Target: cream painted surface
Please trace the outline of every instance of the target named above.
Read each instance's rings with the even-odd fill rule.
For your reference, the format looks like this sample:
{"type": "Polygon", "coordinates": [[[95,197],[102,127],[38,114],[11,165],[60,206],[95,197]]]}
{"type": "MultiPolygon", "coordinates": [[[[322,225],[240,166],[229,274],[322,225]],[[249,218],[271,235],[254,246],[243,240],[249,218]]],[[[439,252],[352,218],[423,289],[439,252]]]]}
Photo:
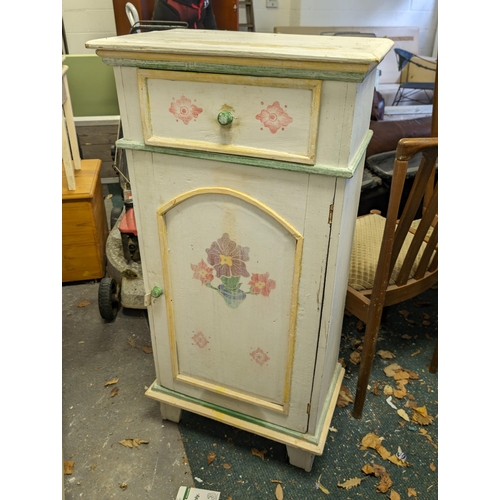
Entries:
{"type": "Polygon", "coordinates": [[[321,81],[241,76],[235,76],[150,70],[138,70],[138,81],[141,103],[144,143],[151,145],[226,153],[313,164],[315,157],[317,128],[320,102],[321,81]],[[216,119],[222,110],[231,113],[234,122],[222,126],[216,119]]]}

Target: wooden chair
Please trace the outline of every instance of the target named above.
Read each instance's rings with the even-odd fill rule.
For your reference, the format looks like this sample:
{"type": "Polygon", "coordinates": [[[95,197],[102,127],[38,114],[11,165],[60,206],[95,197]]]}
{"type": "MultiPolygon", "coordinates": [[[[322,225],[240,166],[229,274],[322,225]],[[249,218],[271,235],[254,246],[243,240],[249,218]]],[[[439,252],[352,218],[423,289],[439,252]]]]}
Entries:
{"type": "MultiPolygon", "coordinates": [[[[354,418],[361,417],[375,351],[378,332],[384,307],[396,304],[412,298],[434,285],[438,279],[438,262],[437,255],[438,233],[437,221],[438,215],[438,188],[434,176],[438,152],[438,137],[401,139],[397,147],[388,208],[386,218],[374,213],[359,217],[356,224],[345,308],[366,324],[353,413],[354,418]],[[401,201],[409,159],[421,154],[421,162],[409,195],[403,207],[401,201]],[[421,219],[415,220],[417,213],[422,213],[421,219]]],[[[437,369],[437,346],[431,364],[431,371],[437,369]]]]}

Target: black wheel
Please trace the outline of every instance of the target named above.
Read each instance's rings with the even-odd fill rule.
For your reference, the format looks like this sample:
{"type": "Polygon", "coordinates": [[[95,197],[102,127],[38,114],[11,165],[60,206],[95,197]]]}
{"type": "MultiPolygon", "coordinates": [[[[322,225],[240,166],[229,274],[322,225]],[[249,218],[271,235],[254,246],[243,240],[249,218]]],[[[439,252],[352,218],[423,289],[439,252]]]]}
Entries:
{"type": "Polygon", "coordinates": [[[114,207],[111,209],[110,218],[110,229],[113,229],[117,221],[121,214],[122,210],[122,208],[120,207],[114,207]]]}
{"type": "Polygon", "coordinates": [[[104,277],[99,284],[98,299],[99,311],[102,318],[107,321],[113,321],[116,317],[120,305],[119,298],[119,287],[115,279],[108,277],[104,277]]]}

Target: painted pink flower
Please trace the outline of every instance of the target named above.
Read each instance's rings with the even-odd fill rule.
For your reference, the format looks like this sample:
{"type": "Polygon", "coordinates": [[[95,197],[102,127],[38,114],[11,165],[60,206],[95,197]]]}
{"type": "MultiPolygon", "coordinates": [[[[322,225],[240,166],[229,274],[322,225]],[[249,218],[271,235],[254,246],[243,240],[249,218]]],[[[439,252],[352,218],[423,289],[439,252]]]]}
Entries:
{"type": "Polygon", "coordinates": [[[257,348],[256,350],[251,353],[250,354],[253,359],[260,365],[262,365],[267,362],[270,358],[269,357],[261,348],[257,348]]]}
{"type": "Polygon", "coordinates": [[[191,267],[194,272],[193,277],[195,279],[200,279],[202,285],[204,285],[208,282],[211,282],[214,278],[213,273],[213,268],[208,267],[208,266],[203,259],[197,264],[191,264],[191,267]]]}
{"type": "Polygon", "coordinates": [[[191,103],[191,100],[182,95],[180,99],[178,99],[171,103],[169,110],[176,118],[182,120],[186,125],[194,118],[198,118],[196,117],[204,110],[191,103]]]}
{"type": "Polygon", "coordinates": [[[244,263],[249,260],[249,247],[242,247],[231,240],[226,232],[222,237],[212,243],[210,248],[206,249],[209,264],[214,266],[218,279],[222,276],[244,276],[248,278],[249,274],[244,263]]]}
{"type": "Polygon", "coordinates": [[[274,134],[281,128],[285,127],[293,121],[293,120],[281,107],[278,101],[276,101],[271,105],[267,106],[268,109],[262,110],[260,114],[256,115],[256,119],[258,120],[274,134]]]}
{"type": "Polygon", "coordinates": [[[251,280],[249,284],[253,293],[257,293],[267,297],[270,293],[270,291],[276,288],[276,282],[269,278],[269,273],[262,274],[252,273],[251,280]]]}
{"type": "Polygon", "coordinates": [[[209,342],[201,331],[200,331],[192,337],[192,339],[200,348],[204,348],[209,342]]]}

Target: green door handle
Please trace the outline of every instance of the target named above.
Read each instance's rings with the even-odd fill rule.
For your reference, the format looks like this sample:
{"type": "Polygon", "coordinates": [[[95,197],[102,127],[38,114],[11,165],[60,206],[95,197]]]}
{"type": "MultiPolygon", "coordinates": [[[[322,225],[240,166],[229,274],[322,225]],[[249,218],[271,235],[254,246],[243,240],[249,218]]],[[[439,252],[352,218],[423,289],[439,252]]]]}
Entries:
{"type": "Polygon", "coordinates": [[[163,290],[162,288],[158,286],[154,286],[152,290],[151,291],[151,295],[153,298],[157,298],[161,296],[163,294],[163,290]]]}
{"type": "Polygon", "coordinates": [[[219,124],[224,126],[232,124],[233,118],[231,111],[223,110],[221,111],[220,111],[217,117],[217,120],[219,124]]]}

